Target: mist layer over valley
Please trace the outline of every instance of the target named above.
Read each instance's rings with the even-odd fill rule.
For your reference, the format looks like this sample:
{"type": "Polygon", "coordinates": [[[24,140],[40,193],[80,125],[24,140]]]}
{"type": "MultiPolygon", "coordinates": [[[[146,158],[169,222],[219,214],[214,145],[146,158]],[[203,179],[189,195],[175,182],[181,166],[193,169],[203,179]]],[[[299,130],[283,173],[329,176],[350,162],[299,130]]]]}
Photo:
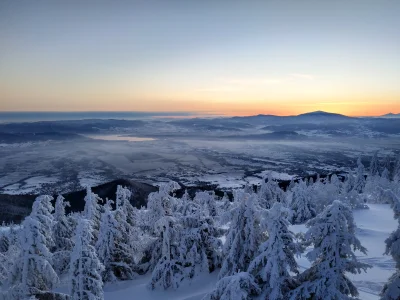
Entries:
{"type": "Polygon", "coordinates": [[[104,119],[91,119],[0,124],[0,193],[11,194],[36,194],[49,192],[64,193],[80,189],[88,185],[93,186],[119,178],[125,178],[155,184],[173,179],[185,186],[207,184],[215,184],[220,188],[239,188],[248,183],[259,183],[267,171],[276,179],[289,180],[294,177],[303,177],[314,173],[325,174],[335,172],[347,172],[349,168],[354,167],[358,156],[366,160],[378,149],[381,157],[394,156],[400,148],[400,119],[374,118],[352,118],[340,115],[316,112],[292,117],[264,116],[221,118],[197,118],[175,119],[144,118],[132,120],[104,119]]]}

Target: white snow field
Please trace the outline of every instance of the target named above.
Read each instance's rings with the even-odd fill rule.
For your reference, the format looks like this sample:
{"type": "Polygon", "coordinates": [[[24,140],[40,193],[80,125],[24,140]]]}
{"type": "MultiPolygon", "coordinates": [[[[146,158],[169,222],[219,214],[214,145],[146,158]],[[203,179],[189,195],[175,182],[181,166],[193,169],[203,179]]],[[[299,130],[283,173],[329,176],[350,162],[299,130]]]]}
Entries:
{"type": "MultiPolygon", "coordinates": [[[[358,288],[360,293],[359,299],[368,300],[379,299],[379,294],[384,284],[387,280],[395,271],[395,265],[391,256],[387,256],[383,254],[385,250],[385,240],[393,230],[397,229],[397,223],[393,217],[393,212],[389,205],[385,204],[369,204],[370,210],[354,210],[354,217],[358,227],[357,232],[357,236],[361,242],[368,250],[368,256],[360,254],[360,260],[373,266],[367,272],[355,275],[350,274],[350,277],[358,288]]],[[[106,285],[105,289],[105,299],[113,300],[116,299],[122,300],[127,299],[156,300],[167,299],[180,300],[199,300],[203,298],[205,294],[213,289],[217,280],[218,272],[214,272],[213,274],[205,275],[190,282],[185,283],[177,290],[149,290],[146,285],[150,280],[150,275],[141,277],[135,280],[106,285]]],[[[306,258],[303,256],[297,259],[302,271],[310,265],[306,258]]],[[[295,225],[290,228],[295,232],[306,232],[305,225],[295,225]]]]}

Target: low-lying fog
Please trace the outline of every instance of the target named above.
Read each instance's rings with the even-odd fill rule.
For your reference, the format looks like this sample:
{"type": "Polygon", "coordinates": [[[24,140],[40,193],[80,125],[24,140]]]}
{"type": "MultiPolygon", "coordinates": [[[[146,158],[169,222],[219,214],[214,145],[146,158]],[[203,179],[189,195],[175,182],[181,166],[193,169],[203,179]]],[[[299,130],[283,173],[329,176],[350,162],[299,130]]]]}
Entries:
{"type": "Polygon", "coordinates": [[[115,115],[116,119],[95,118],[76,120],[47,121],[24,123],[0,123],[0,193],[36,193],[49,191],[66,192],[88,185],[94,185],[121,177],[152,183],[173,179],[185,184],[214,183],[223,188],[242,186],[248,182],[255,183],[260,181],[266,170],[273,171],[273,176],[284,179],[317,172],[345,171],[355,166],[356,158],[361,155],[366,167],[373,152],[378,150],[381,158],[389,155],[394,159],[400,148],[400,119],[368,118],[354,118],[321,112],[316,112],[297,116],[283,117],[258,115],[250,117],[177,119],[163,120],[156,118],[124,119],[125,115],[115,115]]]}
{"type": "Polygon", "coordinates": [[[90,185],[94,185],[121,177],[154,183],[170,179],[177,180],[185,184],[195,184],[201,182],[217,183],[222,187],[234,187],[250,182],[254,183],[260,180],[263,170],[273,170],[276,177],[290,178],[290,175],[302,175],[313,172],[325,173],[334,170],[346,170],[355,165],[356,157],[362,154],[365,159],[375,151],[380,149],[380,155],[393,154],[395,150],[400,148],[398,139],[373,140],[351,139],[333,139],[321,141],[271,141],[213,138],[178,137],[165,139],[158,139],[112,135],[103,135],[79,140],[69,140],[22,143],[21,144],[0,144],[0,193],[33,193],[51,191],[64,192],[90,185]]]}

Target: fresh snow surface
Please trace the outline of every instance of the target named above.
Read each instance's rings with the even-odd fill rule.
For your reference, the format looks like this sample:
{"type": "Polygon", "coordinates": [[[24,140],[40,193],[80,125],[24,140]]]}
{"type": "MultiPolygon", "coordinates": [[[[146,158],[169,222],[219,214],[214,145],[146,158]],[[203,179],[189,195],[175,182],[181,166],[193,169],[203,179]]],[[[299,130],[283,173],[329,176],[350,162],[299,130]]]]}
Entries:
{"type": "Polygon", "coordinates": [[[27,179],[24,179],[22,183],[15,183],[4,187],[3,192],[6,194],[14,195],[23,194],[31,194],[39,191],[43,186],[44,185],[49,184],[53,184],[58,182],[61,180],[57,177],[43,176],[34,176],[36,177],[31,177],[27,179]]]}
{"type": "Polygon", "coordinates": [[[261,175],[259,176],[264,177],[268,175],[272,177],[272,179],[279,180],[291,180],[295,178],[296,176],[285,173],[273,171],[267,170],[265,171],[263,171],[257,175],[261,175]]]}
{"type": "Polygon", "coordinates": [[[132,299],[132,298],[144,300],[201,300],[207,293],[213,289],[217,280],[218,272],[214,272],[213,274],[208,274],[203,276],[199,276],[194,280],[185,282],[178,290],[150,290],[147,285],[150,280],[151,276],[145,276],[136,280],[107,285],[104,289],[105,291],[105,299],[111,299],[109,300],[117,299],[121,300],[126,299],[132,299]]]}
{"type": "MultiPolygon", "coordinates": [[[[379,294],[383,285],[394,272],[395,268],[394,262],[390,256],[383,255],[385,248],[385,240],[393,230],[397,227],[397,223],[393,218],[393,212],[389,206],[385,204],[369,204],[370,209],[366,210],[355,210],[354,215],[355,221],[358,227],[357,232],[357,236],[361,242],[368,250],[368,256],[360,255],[360,260],[373,266],[368,272],[355,275],[348,275],[358,288],[360,293],[360,299],[367,300],[374,300],[379,299],[379,294]]],[[[105,299],[117,299],[122,300],[135,298],[143,300],[159,300],[163,299],[186,300],[199,300],[203,298],[205,294],[213,289],[217,281],[218,271],[212,274],[201,276],[189,282],[182,283],[181,287],[177,290],[149,290],[146,285],[150,280],[150,275],[141,277],[135,280],[106,285],[105,289],[105,299]]],[[[297,259],[302,271],[310,266],[310,262],[303,256],[297,259]]],[[[292,225],[291,230],[295,232],[304,232],[308,229],[303,225],[292,225]]]]}

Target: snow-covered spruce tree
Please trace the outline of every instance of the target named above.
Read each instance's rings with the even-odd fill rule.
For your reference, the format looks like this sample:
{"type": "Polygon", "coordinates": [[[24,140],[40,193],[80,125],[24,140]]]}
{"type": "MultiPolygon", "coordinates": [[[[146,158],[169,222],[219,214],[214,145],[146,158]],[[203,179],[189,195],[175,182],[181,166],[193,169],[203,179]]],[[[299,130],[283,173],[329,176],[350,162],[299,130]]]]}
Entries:
{"type": "Polygon", "coordinates": [[[389,179],[388,169],[384,169],[380,177],[379,175],[368,177],[367,180],[364,191],[365,196],[367,197],[369,202],[374,203],[387,203],[391,200],[387,198],[385,193],[381,193],[380,191],[381,189],[385,190],[393,188],[392,187],[392,183],[389,179]]]}
{"type": "Polygon", "coordinates": [[[287,219],[288,209],[283,207],[281,203],[275,203],[273,207],[267,212],[264,219],[268,232],[268,238],[260,247],[260,254],[254,258],[247,271],[254,276],[259,284],[263,292],[263,298],[274,300],[286,299],[291,286],[294,287],[294,281],[289,272],[298,273],[298,268],[295,257],[298,248],[294,241],[294,235],[288,228],[290,224],[287,219]]]}
{"type": "Polygon", "coordinates": [[[50,291],[58,281],[58,277],[52,266],[52,255],[49,249],[54,245],[51,232],[54,221],[52,214],[53,207],[51,203],[53,197],[46,195],[37,197],[33,205],[31,214],[23,221],[20,233],[20,247],[21,251],[19,257],[15,260],[12,272],[10,275],[10,299],[24,299],[39,294],[50,291]]]}
{"type": "MultiPolygon", "coordinates": [[[[335,195],[330,195],[329,196],[328,191],[330,188],[328,183],[321,180],[317,180],[314,184],[306,187],[306,191],[307,195],[311,200],[310,201],[312,204],[317,214],[322,211],[325,207],[329,205],[333,202],[335,198],[332,197],[335,195]]],[[[298,183],[301,184],[301,182],[298,183]]]]}
{"type": "Polygon", "coordinates": [[[378,151],[376,151],[373,156],[370,163],[369,171],[369,175],[372,176],[379,176],[380,174],[380,170],[378,156],[378,151]]]}
{"type": "Polygon", "coordinates": [[[3,252],[7,252],[8,249],[10,244],[9,233],[5,230],[1,230],[1,227],[4,227],[2,226],[0,226],[0,252],[5,253],[3,252]]]}
{"type": "Polygon", "coordinates": [[[161,184],[158,192],[151,193],[148,197],[147,210],[147,214],[148,218],[147,223],[150,232],[154,232],[156,226],[155,225],[162,217],[167,216],[172,216],[175,205],[176,207],[177,202],[176,198],[172,197],[170,194],[180,188],[179,184],[173,181],[161,184]]]}
{"type": "Polygon", "coordinates": [[[158,262],[153,271],[149,286],[152,290],[158,287],[165,289],[171,288],[177,289],[184,278],[183,267],[181,260],[182,255],[179,250],[179,238],[180,225],[174,217],[170,216],[165,216],[156,223],[156,230],[162,238],[162,248],[161,257],[158,262]]]}
{"type": "Polygon", "coordinates": [[[344,181],[343,188],[343,193],[348,193],[353,190],[354,190],[355,180],[355,178],[350,172],[346,177],[344,181]]]}
{"type": "MultiPolygon", "coordinates": [[[[10,228],[2,231],[0,229],[0,287],[3,286],[3,290],[7,289],[7,288],[13,267],[16,260],[19,259],[21,248],[20,250],[20,246],[19,239],[20,231],[15,230],[14,225],[10,228]]],[[[0,300],[1,298],[1,294],[0,292],[0,300]]]]}
{"type": "Polygon", "coordinates": [[[120,210],[123,211],[126,216],[126,220],[130,226],[137,226],[137,209],[133,207],[130,201],[132,194],[132,192],[127,188],[120,185],[117,186],[116,197],[116,210],[120,210]]]}
{"type": "MultiPolygon", "coordinates": [[[[120,239],[120,243],[125,245],[128,247],[132,257],[134,262],[137,263],[141,258],[143,254],[144,248],[146,241],[146,237],[141,229],[141,211],[131,205],[130,200],[132,194],[130,190],[121,186],[117,186],[116,203],[116,209],[114,213],[115,220],[119,225],[121,234],[120,239]]],[[[128,253],[128,249],[124,251],[128,253]]]]}
{"type": "Polygon", "coordinates": [[[74,232],[73,222],[66,215],[65,211],[65,207],[69,206],[69,202],[65,202],[63,196],[59,195],[56,200],[55,206],[55,210],[53,215],[54,219],[53,236],[54,241],[53,254],[54,268],[57,274],[61,275],[65,273],[69,268],[69,264],[70,256],[73,246],[72,239],[74,232]]]}
{"type": "Polygon", "coordinates": [[[77,226],[74,238],[73,237],[74,246],[71,257],[69,281],[70,279],[70,294],[71,300],[99,300],[104,299],[103,290],[103,284],[101,274],[104,268],[97,256],[95,249],[91,244],[91,242],[94,238],[92,232],[92,221],[81,218],[77,226]]]}
{"type": "Polygon", "coordinates": [[[157,225],[160,219],[166,216],[173,216],[175,213],[175,209],[178,209],[179,205],[179,201],[174,197],[169,194],[180,188],[179,184],[172,181],[161,185],[158,192],[152,193],[148,196],[147,210],[140,216],[142,220],[141,224],[141,228],[145,234],[144,235],[145,240],[142,243],[144,249],[142,258],[138,266],[138,273],[145,273],[154,269],[161,257],[162,253],[162,241],[163,239],[162,234],[157,225]]]}
{"type": "Polygon", "coordinates": [[[241,272],[222,278],[217,282],[215,290],[214,290],[203,298],[203,300],[247,300],[260,294],[261,290],[255,281],[254,277],[250,274],[246,272],[241,272]]]}
{"type": "Polygon", "coordinates": [[[365,168],[361,161],[361,157],[359,157],[357,161],[357,169],[356,176],[353,189],[359,193],[361,193],[365,190],[364,189],[366,182],[364,174],[365,172],[365,168]]]}
{"type": "Polygon", "coordinates": [[[264,236],[260,224],[260,215],[261,211],[258,205],[258,198],[256,194],[235,193],[235,196],[240,198],[239,206],[231,210],[230,214],[231,218],[231,222],[230,226],[223,249],[223,263],[219,274],[219,278],[232,275],[238,272],[247,270],[248,267],[252,259],[257,255],[259,246],[264,241],[264,236]]]}
{"type": "Polygon", "coordinates": [[[390,177],[389,170],[386,168],[384,168],[381,175],[381,178],[387,181],[390,181],[390,177]]]}
{"type": "Polygon", "coordinates": [[[180,250],[184,264],[185,272],[186,277],[192,278],[203,272],[208,273],[213,271],[220,266],[221,260],[221,251],[222,243],[219,238],[222,232],[216,226],[214,222],[214,218],[211,217],[199,207],[196,203],[192,203],[193,208],[192,210],[188,210],[186,214],[180,217],[183,228],[182,236],[180,240],[180,250]]]}
{"type": "Polygon", "coordinates": [[[388,169],[385,168],[382,172],[381,176],[379,177],[378,186],[381,188],[385,190],[393,188],[392,187],[392,182],[390,181],[390,177],[388,169]]]}
{"type": "Polygon", "coordinates": [[[125,280],[134,278],[134,272],[132,268],[134,263],[132,249],[129,242],[129,226],[121,210],[113,211],[111,207],[112,201],[109,200],[104,207],[104,211],[101,217],[101,221],[98,240],[97,239],[96,248],[99,260],[103,264],[105,268],[102,274],[103,282],[113,282],[119,279],[125,280]],[[117,212],[121,213],[122,217],[117,220],[116,215],[117,212]]]}
{"type": "Polygon", "coordinates": [[[400,154],[399,154],[396,162],[395,165],[393,172],[393,178],[394,182],[399,183],[400,183],[400,154]]]}
{"type": "Polygon", "coordinates": [[[389,180],[392,179],[392,170],[393,172],[392,163],[391,156],[389,155],[387,155],[383,162],[382,167],[381,169],[383,170],[387,169],[388,171],[389,176],[389,180]]]}
{"type": "Polygon", "coordinates": [[[201,191],[197,192],[194,198],[194,202],[198,203],[201,207],[203,211],[207,212],[208,215],[214,217],[217,215],[217,211],[215,195],[214,191],[211,192],[207,191],[201,191]]]}
{"type": "MultiPolygon", "coordinates": [[[[2,226],[0,226],[0,287],[3,286],[8,278],[9,266],[7,256],[4,254],[8,251],[9,243],[8,238],[1,229],[2,226]]],[[[0,298],[1,300],[1,295],[0,298]]]]}
{"type": "MultiPolygon", "coordinates": [[[[0,287],[5,285],[7,280],[8,280],[10,267],[12,266],[12,263],[9,258],[9,253],[8,253],[10,246],[9,231],[7,230],[2,230],[1,225],[0,227],[0,287]]],[[[0,298],[1,300],[1,295],[0,298]]]]}
{"type": "Polygon", "coordinates": [[[330,182],[329,182],[334,190],[334,192],[337,196],[338,195],[343,191],[343,185],[342,183],[336,174],[332,174],[331,179],[330,177],[330,182]]]}
{"type": "Polygon", "coordinates": [[[228,194],[225,192],[223,197],[222,198],[220,202],[222,204],[218,207],[219,209],[219,214],[220,216],[227,211],[229,211],[232,207],[232,203],[229,198],[228,194]]]}
{"type": "Polygon", "coordinates": [[[287,186],[287,191],[289,191],[289,192],[293,190],[291,189],[293,189],[295,185],[295,180],[294,182],[293,177],[290,181],[288,188],[287,186]]]}
{"type": "MultiPolygon", "coordinates": [[[[0,287],[5,285],[9,275],[9,270],[10,264],[8,259],[5,253],[0,252],[0,287]]],[[[0,298],[1,300],[1,296],[0,298]]]]}
{"type": "Polygon", "coordinates": [[[185,192],[178,204],[177,210],[176,212],[182,215],[186,215],[190,214],[195,210],[199,209],[199,207],[197,204],[195,205],[186,189],[185,192]]]}
{"type": "Polygon", "coordinates": [[[292,224],[300,224],[316,216],[316,210],[315,205],[311,198],[307,185],[304,181],[301,181],[297,184],[296,184],[292,190],[292,198],[291,202],[290,207],[292,211],[292,224]]]}
{"type": "Polygon", "coordinates": [[[265,209],[270,209],[276,201],[277,202],[284,202],[285,198],[285,196],[283,190],[281,189],[276,181],[271,178],[273,177],[269,175],[263,179],[261,185],[258,190],[257,195],[258,193],[258,201],[260,206],[265,209]]]}
{"type": "Polygon", "coordinates": [[[381,293],[381,300],[395,300],[400,299],[400,198],[396,196],[393,192],[389,191],[385,191],[386,197],[390,199],[391,206],[394,212],[394,217],[398,222],[398,228],[385,240],[386,248],[385,255],[391,255],[396,263],[396,272],[389,278],[388,282],[384,287],[381,293]]]}
{"type": "Polygon", "coordinates": [[[344,204],[349,205],[352,209],[359,208],[368,208],[368,206],[364,203],[363,199],[363,195],[354,190],[354,177],[352,174],[348,174],[346,177],[342,187],[340,195],[338,196],[338,200],[339,200],[344,204]]]}
{"type": "Polygon", "coordinates": [[[91,221],[92,223],[92,227],[93,243],[97,242],[99,227],[100,229],[100,218],[102,210],[102,208],[99,203],[103,201],[98,195],[92,192],[90,187],[87,187],[87,190],[85,198],[84,197],[85,203],[83,215],[84,218],[91,221]]]}
{"type": "Polygon", "coordinates": [[[324,205],[318,207],[317,213],[320,213],[327,206],[332,204],[335,200],[339,199],[342,191],[341,183],[340,182],[336,175],[332,175],[333,180],[328,180],[328,178],[326,179],[325,184],[321,185],[323,194],[319,195],[320,199],[316,199],[316,201],[320,202],[324,205]]]}
{"type": "Polygon", "coordinates": [[[326,207],[322,213],[307,223],[308,230],[305,235],[305,239],[315,247],[305,256],[312,262],[311,267],[299,275],[300,285],[290,293],[290,299],[350,299],[359,295],[355,286],[345,274],[347,272],[355,274],[367,269],[369,265],[359,262],[354,252],[357,250],[366,254],[366,250],[355,236],[355,232],[356,226],[354,222],[352,212],[350,208],[339,201],[334,201],[332,205],[326,207]]]}

